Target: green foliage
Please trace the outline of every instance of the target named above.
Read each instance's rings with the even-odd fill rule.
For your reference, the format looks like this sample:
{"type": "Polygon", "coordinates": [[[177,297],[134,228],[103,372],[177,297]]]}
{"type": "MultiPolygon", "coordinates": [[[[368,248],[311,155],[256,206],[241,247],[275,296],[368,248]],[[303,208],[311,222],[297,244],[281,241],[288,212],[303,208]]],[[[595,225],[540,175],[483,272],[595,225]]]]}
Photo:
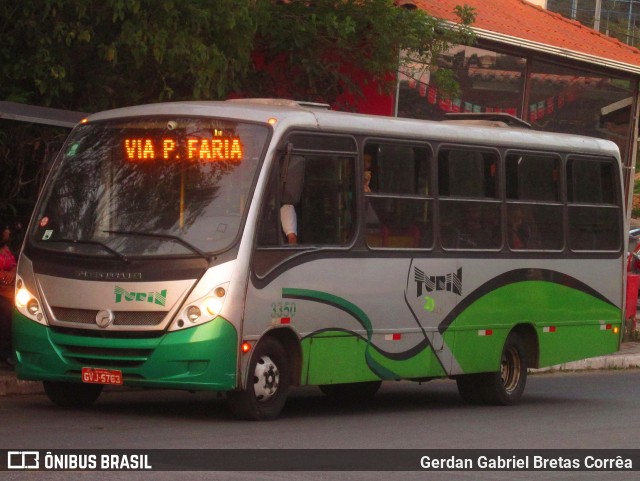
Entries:
{"type": "MultiPolygon", "coordinates": [[[[258,0],[23,0],[19,2],[0,2],[0,99],[90,112],[120,106],[170,100],[223,98],[233,91],[246,95],[298,97],[332,102],[346,92],[357,93],[361,84],[373,80],[389,88],[390,74],[398,70],[398,52],[405,51],[413,62],[433,68],[438,55],[453,43],[469,43],[473,38],[468,26],[473,20],[473,13],[466,7],[456,9],[462,24],[451,27],[421,11],[396,7],[391,0],[293,0],[286,2],[258,0]]],[[[450,85],[450,78],[440,69],[435,77],[450,85]]]]}
{"type": "Polygon", "coordinates": [[[78,110],[93,111],[120,106],[174,99],[217,98],[224,96],[249,67],[256,22],[256,13],[252,1],[216,0],[26,0],[19,2],[0,2],[0,33],[4,41],[0,47],[0,97],[4,99],[78,110]]]}
{"type": "Polygon", "coordinates": [[[415,68],[436,70],[435,80],[446,90],[455,91],[456,85],[450,74],[436,68],[437,56],[455,43],[471,43],[474,35],[469,27],[474,18],[472,10],[467,7],[459,7],[456,11],[460,19],[460,25],[450,26],[420,10],[409,10],[395,6],[391,0],[321,0],[313,2],[295,0],[281,3],[270,3],[260,21],[256,43],[259,82],[249,82],[243,86],[251,96],[272,96],[313,100],[333,103],[346,93],[358,94],[360,85],[373,80],[388,91],[394,85],[394,77],[390,74],[410,64],[415,68]],[[400,51],[404,52],[402,66],[399,62],[400,51]]]}

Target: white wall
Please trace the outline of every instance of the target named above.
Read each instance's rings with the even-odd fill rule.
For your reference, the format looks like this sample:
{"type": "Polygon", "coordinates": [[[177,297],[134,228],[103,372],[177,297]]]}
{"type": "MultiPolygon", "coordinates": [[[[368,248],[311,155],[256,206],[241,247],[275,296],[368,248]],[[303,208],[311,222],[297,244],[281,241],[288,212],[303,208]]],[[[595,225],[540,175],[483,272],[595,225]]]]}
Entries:
{"type": "Polygon", "coordinates": [[[542,7],[546,9],[547,7],[547,0],[527,0],[528,2],[542,7]]]}

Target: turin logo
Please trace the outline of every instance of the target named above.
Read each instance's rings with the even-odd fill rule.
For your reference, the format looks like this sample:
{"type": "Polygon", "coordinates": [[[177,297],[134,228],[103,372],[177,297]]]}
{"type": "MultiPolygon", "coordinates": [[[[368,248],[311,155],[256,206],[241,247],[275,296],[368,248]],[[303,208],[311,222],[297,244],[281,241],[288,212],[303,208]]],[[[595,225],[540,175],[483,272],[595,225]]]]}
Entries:
{"type": "Polygon", "coordinates": [[[167,290],[165,289],[158,292],[133,292],[117,286],[115,288],[115,302],[118,303],[125,301],[126,302],[146,302],[156,304],[161,306],[165,306],[166,302],[167,290]]]}
{"type": "Polygon", "coordinates": [[[423,294],[423,289],[427,292],[438,291],[446,291],[451,292],[459,296],[462,295],[462,268],[459,268],[456,273],[450,273],[445,275],[431,276],[427,276],[423,271],[416,267],[414,267],[414,277],[416,284],[416,296],[420,298],[423,294]]]}

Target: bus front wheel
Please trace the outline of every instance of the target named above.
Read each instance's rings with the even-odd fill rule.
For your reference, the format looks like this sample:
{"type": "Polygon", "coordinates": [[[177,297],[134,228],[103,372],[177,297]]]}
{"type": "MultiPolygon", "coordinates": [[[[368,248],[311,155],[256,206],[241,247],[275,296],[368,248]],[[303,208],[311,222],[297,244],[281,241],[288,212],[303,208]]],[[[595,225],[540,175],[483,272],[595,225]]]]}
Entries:
{"type": "Polygon", "coordinates": [[[227,401],[230,409],[234,415],[241,419],[252,420],[264,420],[276,418],[284,407],[291,381],[291,372],[285,351],[281,343],[272,338],[266,338],[256,346],[250,362],[248,380],[245,388],[237,391],[231,391],[227,393],[227,401]]]}
{"type": "Polygon", "coordinates": [[[103,385],[99,384],[86,384],[51,381],[43,381],[43,386],[46,394],[53,403],[61,407],[68,408],[86,408],[93,404],[99,397],[103,389],[103,385]]]}

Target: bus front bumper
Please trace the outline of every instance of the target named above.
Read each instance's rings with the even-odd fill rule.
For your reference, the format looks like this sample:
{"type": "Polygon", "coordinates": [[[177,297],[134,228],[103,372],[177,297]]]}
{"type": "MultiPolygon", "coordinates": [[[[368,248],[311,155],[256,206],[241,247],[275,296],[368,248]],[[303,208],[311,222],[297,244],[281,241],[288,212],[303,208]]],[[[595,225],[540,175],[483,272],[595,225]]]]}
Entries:
{"type": "Polygon", "coordinates": [[[227,391],[236,388],[238,341],[236,329],[231,323],[220,317],[198,326],[173,332],[164,332],[157,337],[127,337],[126,333],[117,337],[95,337],[85,331],[80,335],[75,335],[71,329],[61,332],[35,322],[14,311],[13,322],[13,343],[16,356],[16,371],[18,379],[82,382],[81,370],[86,367],[121,371],[124,385],[133,386],[193,390],[227,391]]]}

